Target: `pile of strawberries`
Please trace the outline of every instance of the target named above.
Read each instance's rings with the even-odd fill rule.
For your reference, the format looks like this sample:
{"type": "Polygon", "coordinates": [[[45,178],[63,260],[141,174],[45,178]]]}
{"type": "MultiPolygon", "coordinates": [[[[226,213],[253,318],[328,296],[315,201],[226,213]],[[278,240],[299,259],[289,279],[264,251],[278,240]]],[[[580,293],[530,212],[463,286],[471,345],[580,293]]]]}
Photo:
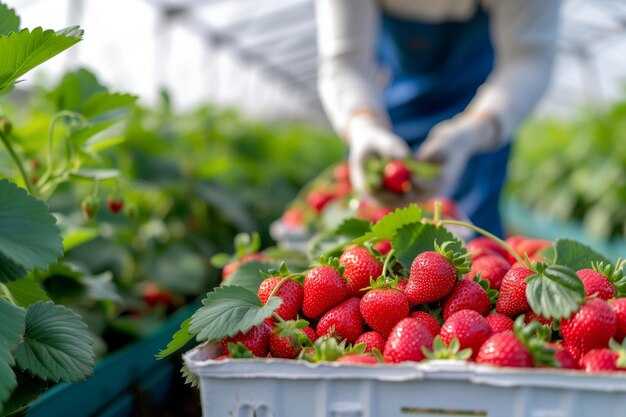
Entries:
{"type": "Polygon", "coordinates": [[[551,246],[552,242],[516,236],[505,241],[519,256],[514,255],[495,241],[483,236],[468,243],[464,254],[452,250],[449,243],[435,244],[435,250],[419,253],[407,271],[396,261],[388,243],[345,248],[339,258],[326,259],[300,274],[291,274],[285,267],[266,276],[258,288],[258,297],[264,305],[273,296],[281,297],[282,302],[270,318],[246,332],[221,340],[223,357],[266,357],[366,364],[416,362],[432,359],[453,359],[474,361],[479,364],[510,367],[556,367],[594,372],[621,371],[624,349],[621,344],[626,335],[626,298],[621,298],[624,285],[622,260],[616,266],[597,264],[575,271],[585,287],[585,299],[570,317],[559,320],[546,319],[532,311],[526,296],[527,279],[542,268],[542,251],[551,246]]]}

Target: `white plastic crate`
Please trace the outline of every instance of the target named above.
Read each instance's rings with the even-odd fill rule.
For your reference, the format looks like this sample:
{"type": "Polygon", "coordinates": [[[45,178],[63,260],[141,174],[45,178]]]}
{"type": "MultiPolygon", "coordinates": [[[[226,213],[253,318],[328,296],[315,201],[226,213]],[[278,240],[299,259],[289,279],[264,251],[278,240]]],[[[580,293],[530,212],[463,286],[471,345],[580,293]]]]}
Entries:
{"type": "Polygon", "coordinates": [[[201,398],[204,417],[367,417],[445,416],[534,417],[609,417],[626,416],[626,376],[615,374],[590,375],[575,371],[502,369],[462,362],[440,361],[411,364],[365,366],[330,363],[313,364],[304,362],[275,359],[262,359],[213,361],[220,353],[218,344],[209,344],[186,353],[183,360],[201,379],[201,398]]]}

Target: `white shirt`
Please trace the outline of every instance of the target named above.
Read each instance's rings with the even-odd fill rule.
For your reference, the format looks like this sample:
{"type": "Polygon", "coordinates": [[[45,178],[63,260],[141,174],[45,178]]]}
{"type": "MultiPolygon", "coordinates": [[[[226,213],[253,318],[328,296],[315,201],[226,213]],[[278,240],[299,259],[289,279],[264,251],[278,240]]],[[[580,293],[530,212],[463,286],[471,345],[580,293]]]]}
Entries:
{"type": "Polygon", "coordinates": [[[384,120],[388,117],[381,98],[381,86],[376,81],[376,73],[375,50],[379,33],[379,15],[382,9],[392,15],[424,22],[467,21],[473,17],[480,4],[490,15],[490,31],[495,53],[494,69],[484,84],[480,88],[466,110],[493,115],[500,121],[502,137],[507,139],[533,108],[547,87],[554,57],[560,0],[320,0],[316,0],[316,10],[318,30],[319,70],[318,88],[326,111],[337,132],[343,132],[354,111],[365,109],[371,110],[384,120]]]}

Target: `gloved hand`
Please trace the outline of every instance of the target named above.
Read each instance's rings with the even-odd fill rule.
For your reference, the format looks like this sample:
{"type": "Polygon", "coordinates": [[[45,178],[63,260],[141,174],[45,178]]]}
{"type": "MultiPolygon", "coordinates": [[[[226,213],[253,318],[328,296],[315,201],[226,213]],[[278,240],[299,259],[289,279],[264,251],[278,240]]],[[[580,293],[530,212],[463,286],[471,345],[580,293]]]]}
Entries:
{"type": "Polygon", "coordinates": [[[401,159],[410,156],[411,152],[406,142],[392,132],[381,122],[372,115],[368,114],[362,114],[354,117],[350,122],[347,133],[347,139],[349,146],[349,155],[348,159],[349,165],[351,183],[354,191],[360,194],[371,195],[371,190],[367,190],[365,167],[366,160],[373,156],[379,156],[388,157],[394,159],[401,159]]]}
{"type": "Polygon", "coordinates": [[[465,169],[470,158],[474,155],[480,153],[494,151],[504,144],[499,131],[500,127],[496,118],[481,114],[466,114],[462,113],[449,120],[441,122],[434,127],[415,155],[417,161],[441,164],[439,175],[433,180],[418,184],[422,191],[433,196],[444,195],[459,182],[461,176],[465,169]]]}

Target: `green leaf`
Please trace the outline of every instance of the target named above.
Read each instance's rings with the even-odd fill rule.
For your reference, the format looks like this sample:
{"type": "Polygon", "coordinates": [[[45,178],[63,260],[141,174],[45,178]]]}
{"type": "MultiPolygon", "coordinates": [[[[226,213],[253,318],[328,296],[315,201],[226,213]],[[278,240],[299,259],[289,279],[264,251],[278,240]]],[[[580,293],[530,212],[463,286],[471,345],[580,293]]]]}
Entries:
{"type": "Polygon", "coordinates": [[[90,228],[83,227],[79,228],[76,228],[66,231],[63,235],[64,250],[69,251],[74,248],[80,245],[88,242],[94,239],[99,236],[99,231],[95,228],[90,228]]]}
{"type": "Polygon", "coordinates": [[[411,224],[418,223],[421,219],[422,211],[416,204],[412,204],[404,208],[398,209],[393,212],[386,215],[378,222],[371,227],[371,231],[365,234],[354,242],[357,244],[361,244],[371,239],[384,239],[389,240],[393,239],[397,231],[404,226],[411,224]]]}
{"type": "Polygon", "coordinates": [[[116,169],[92,169],[84,168],[71,175],[74,177],[82,179],[88,179],[100,181],[117,178],[121,175],[120,171],[116,169]]]}
{"type": "Polygon", "coordinates": [[[371,224],[367,221],[351,218],[345,220],[334,230],[319,233],[312,238],[309,242],[307,250],[307,254],[310,260],[317,260],[322,256],[338,256],[341,250],[344,245],[365,234],[371,230],[371,224]]]}
{"type": "Polygon", "coordinates": [[[109,132],[103,132],[92,137],[86,142],[84,146],[87,151],[94,152],[101,152],[107,149],[121,144],[126,142],[126,137],[119,135],[109,136],[109,132]]]}
{"type": "Polygon", "coordinates": [[[26,313],[26,328],[23,340],[14,354],[18,367],[44,380],[55,382],[61,381],[68,382],[79,381],[92,374],[94,363],[94,354],[87,326],[78,315],[64,306],[56,305],[52,302],[39,302],[30,306],[26,313]]]}
{"type": "Polygon", "coordinates": [[[4,4],[0,4],[0,35],[7,35],[11,32],[18,32],[20,25],[20,17],[16,14],[15,10],[10,8],[4,4]]]}
{"type": "Polygon", "coordinates": [[[7,416],[15,416],[24,415],[19,413],[11,414],[26,407],[42,393],[48,387],[48,383],[30,375],[29,374],[18,369],[14,369],[17,380],[17,387],[13,392],[11,396],[5,405],[5,412],[7,416]]]}
{"type": "Polygon", "coordinates": [[[351,219],[347,219],[336,228],[335,233],[338,235],[342,235],[350,237],[355,238],[359,237],[371,231],[372,224],[368,221],[362,220],[354,218],[349,218],[351,219]]]}
{"type": "Polygon", "coordinates": [[[106,121],[98,123],[91,124],[75,131],[69,136],[69,141],[79,146],[86,144],[90,139],[101,133],[106,132],[110,128],[118,123],[117,121],[106,121]]]}
{"type": "Polygon", "coordinates": [[[189,328],[191,321],[191,317],[182,322],[178,331],[172,336],[172,340],[170,341],[165,349],[159,351],[158,355],[155,355],[157,359],[162,359],[174,353],[185,346],[192,338],[193,340],[194,335],[189,333],[189,328]]]}
{"type": "MultiPolygon", "coordinates": [[[[48,211],[48,207],[41,201],[27,194],[25,190],[6,180],[0,180],[0,255],[27,270],[31,270],[35,268],[46,269],[49,264],[56,263],[58,258],[63,254],[63,246],[60,231],[56,224],[56,219],[48,211]]],[[[10,279],[3,273],[0,277],[4,283],[10,279]]],[[[10,266],[8,271],[3,268],[5,272],[16,271],[15,266],[10,266]]]]}
{"type": "Polygon", "coordinates": [[[35,280],[33,274],[29,274],[26,278],[4,284],[10,292],[12,297],[16,304],[21,307],[26,307],[39,301],[48,301],[50,300],[48,296],[41,286],[39,282],[35,280]]]}
{"type": "Polygon", "coordinates": [[[181,373],[185,380],[183,383],[188,384],[192,387],[199,387],[200,383],[200,378],[190,370],[187,366],[188,365],[183,365],[181,368],[181,373]]]}
{"type": "Polygon", "coordinates": [[[591,262],[603,262],[607,264],[611,262],[609,260],[589,247],[577,241],[569,239],[558,239],[554,244],[556,255],[556,264],[567,266],[576,271],[586,268],[591,268],[591,262]]]}
{"type": "Polygon", "coordinates": [[[55,103],[57,110],[68,110],[82,113],[82,109],[85,101],[95,94],[107,90],[98,80],[96,76],[90,71],[84,68],[66,73],[57,87],[48,94],[51,102],[55,103]]]}
{"type": "Polygon", "coordinates": [[[28,271],[19,265],[18,265],[0,253],[0,282],[7,282],[22,278],[27,275],[28,271]]]}
{"type": "Polygon", "coordinates": [[[394,249],[397,260],[407,271],[411,266],[415,257],[421,253],[434,250],[434,243],[442,244],[447,241],[454,241],[446,249],[456,252],[465,253],[466,251],[461,241],[457,238],[444,227],[438,226],[431,224],[414,223],[402,227],[398,230],[392,242],[392,248],[394,249]]]}
{"type": "Polygon", "coordinates": [[[585,292],[584,287],[582,282],[573,269],[563,265],[551,265],[540,273],[531,276],[526,279],[527,283],[526,294],[527,299],[533,311],[547,318],[561,319],[562,318],[569,318],[572,313],[578,311],[580,305],[584,300],[585,292]]]}
{"type": "Polygon", "coordinates": [[[10,88],[17,79],[39,65],[77,43],[82,39],[83,31],[76,27],[68,28],[58,32],[51,30],[44,30],[39,27],[31,31],[27,29],[0,36],[0,70],[0,91],[10,88]]]}
{"type": "Polygon", "coordinates": [[[0,327],[0,414],[2,411],[3,405],[17,385],[16,377],[11,367],[15,364],[12,353],[13,349],[17,346],[24,331],[25,325],[25,312],[23,308],[16,307],[0,297],[0,323],[3,323],[0,327]]]}
{"type": "Polygon", "coordinates": [[[89,119],[116,111],[120,111],[133,105],[137,101],[137,97],[129,94],[115,93],[111,93],[104,91],[95,94],[88,98],[84,103],[82,112],[83,116],[89,119]]]}
{"type": "Polygon", "coordinates": [[[208,293],[206,298],[202,301],[203,305],[192,317],[189,332],[196,334],[199,341],[207,340],[212,341],[234,336],[240,332],[245,333],[253,327],[261,324],[266,318],[270,317],[275,309],[279,307],[282,301],[279,297],[272,297],[267,304],[263,305],[257,294],[241,286],[225,286],[216,288],[213,292],[208,293]]]}
{"type": "Polygon", "coordinates": [[[227,284],[241,286],[256,293],[261,283],[264,279],[261,272],[267,273],[271,269],[277,269],[279,264],[259,261],[249,261],[239,266],[235,272],[228,278],[227,284]]]}

